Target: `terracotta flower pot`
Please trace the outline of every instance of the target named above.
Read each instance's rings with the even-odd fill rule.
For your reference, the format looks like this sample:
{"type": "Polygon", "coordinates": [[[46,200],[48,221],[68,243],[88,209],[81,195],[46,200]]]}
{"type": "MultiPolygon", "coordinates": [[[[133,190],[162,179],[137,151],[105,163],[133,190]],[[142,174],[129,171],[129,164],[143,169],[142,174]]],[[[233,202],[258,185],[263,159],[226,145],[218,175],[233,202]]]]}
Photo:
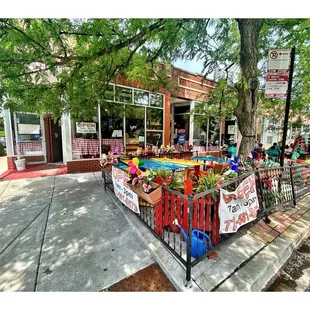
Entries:
{"type": "Polygon", "coordinates": [[[134,186],[133,185],[129,185],[134,192],[141,198],[151,204],[154,205],[161,199],[162,195],[162,187],[158,184],[152,182],[151,184],[153,189],[152,192],[148,193],[146,193],[142,190],[144,189],[138,189],[134,186]]]}

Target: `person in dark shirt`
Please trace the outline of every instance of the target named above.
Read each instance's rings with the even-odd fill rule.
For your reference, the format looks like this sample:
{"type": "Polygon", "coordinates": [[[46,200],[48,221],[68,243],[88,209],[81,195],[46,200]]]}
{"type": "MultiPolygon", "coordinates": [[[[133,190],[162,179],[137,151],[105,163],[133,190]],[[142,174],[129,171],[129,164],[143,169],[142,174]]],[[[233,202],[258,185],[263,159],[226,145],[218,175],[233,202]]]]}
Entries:
{"type": "Polygon", "coordinates": [[[267,152],[268,156],[270,157],[272,161],[276,162],[280,159],[279,158],[281,151],[280,147],[278,146],[276,142],[272,144],[274,145],[270,147],[267,152]]]}

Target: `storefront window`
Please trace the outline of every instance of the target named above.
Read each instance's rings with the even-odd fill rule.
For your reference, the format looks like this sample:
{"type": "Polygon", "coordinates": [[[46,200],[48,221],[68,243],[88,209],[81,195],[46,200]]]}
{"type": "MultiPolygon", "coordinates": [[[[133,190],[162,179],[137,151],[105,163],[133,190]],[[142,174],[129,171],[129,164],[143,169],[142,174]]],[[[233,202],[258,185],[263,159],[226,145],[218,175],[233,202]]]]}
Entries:
{"type": "Polygon", "coordinates": [[[115,96],[116,102],[125,103],[132,103],[132,89],[128,88],[120,87],[121,86],[116,86],[115,89],[115,96]]]}
{"type": "Polygon", "coordinates": [[[149,93],[144,91],[136,90],[134,90],[134,104],[141,105],[149,105],[149,93]]]}
{"type": "Polygon", "coordinates": [[[147,134],[146,138],[146,142],[147,146],[156,147],[160,147],[163,143],[163,132],[161,131],[156,132],[152,131],[148,131],[147,134]]]}
{"type": "Polygon", "coordinates": [[[89,158],[99,158],[99,126],[98,111],[97,107],[96,107],[92,116],[88,117],[72,118],[71,122],[72,134],[72,159],[89,158]]]}
{"type": "Polygon", "coordinates": [[[205,146],[206,140],[206,134],[207,126],[206,122],[204,122],[200,123],[198,120],[196,121],[197,118],[195,114],[194,116],[194,120],[193,135],[193,145],[200,146],[205,146]]]}
{"type": "Polygon", "coordinates": [[[215,118],[210,118],[209,123],[209,130],[208,143],[212,145],[213,146],[219,146],[220,144],[219,138],[220,134],[220,120],[215,118]]]}
{"type": "Polygon", "coordinates": [[[16,127],[13,126],[16,140],[14,138],[14,153],[17,155],[29,155],[33,156],[38,155],[44,155],[42,144],[42,130],[40,122],[40,116],[34,114],[22,113],[16,113],[15,116],[16,127]],[[17,132],[15,134],[15,128],[17,132]]]}
{"type": "Polygon", "coordinates": [[[151,94],[150,99],[150,105],[154,107],[158,107],[162,108],[163,106],[163,95],[159,94],[151,94]]]}
{"type": "Polygon", "coordinates": [[[144,148],[145,140],[145,134],[144,130],[145,122],[145,108],[143,107],[135,107],[126,111],[126,150],[127,152],[131,152],[136,151],[138,147],[140,147],[144,148]]]}
{"type": "Polygon", "coordinates": [[[161,109],[157,109],[147,108],[147,117],[146,122],[147,120],[147,124],[146,126],[147,130],[163,130],[163,110],[161,109]]]}
{"type": "Polygon", "coordinates": [[[123,126],[124,106],[120,104],[114,103],[110,103],[107,108],[101,108],[101,135],[102,139],[101,144],[102,150],[102,154],[108,154],[109,151],[116,152],[118,148],[121,152],[124,145],[123,138],[124,130],[123,126]]]}

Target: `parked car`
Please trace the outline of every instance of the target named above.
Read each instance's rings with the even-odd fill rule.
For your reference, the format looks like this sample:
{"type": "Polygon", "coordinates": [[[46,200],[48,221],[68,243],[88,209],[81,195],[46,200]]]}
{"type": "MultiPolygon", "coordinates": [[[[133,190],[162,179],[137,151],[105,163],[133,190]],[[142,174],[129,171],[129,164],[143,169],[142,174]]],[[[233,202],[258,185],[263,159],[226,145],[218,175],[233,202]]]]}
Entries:
{"type": "Polygon", "coordinates": [[[6,138],[4,137],[0,137],[0,142],[5,148],[6,146],[6,138]]]}

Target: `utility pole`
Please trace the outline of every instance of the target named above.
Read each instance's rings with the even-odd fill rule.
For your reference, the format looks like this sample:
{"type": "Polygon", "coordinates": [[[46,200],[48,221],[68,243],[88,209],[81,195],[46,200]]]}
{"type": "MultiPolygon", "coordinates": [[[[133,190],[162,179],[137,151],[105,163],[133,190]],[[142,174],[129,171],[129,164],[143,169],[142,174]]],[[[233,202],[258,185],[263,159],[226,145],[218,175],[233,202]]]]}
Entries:
{"type": "Polygon", "coordinates": [[[291,98],[291,94],[293,75],[294,66],[295,54],[295,48],[294,46],[291,50],[290,66],[289,71],[289,75],[288,88],[286,100],[286,106],[284,124],[283,130],[282,145],[280,161],[280,166],[283,167],[284,163],[285,148],[288,126],[288,121],[290,108],[291,98]]]}

